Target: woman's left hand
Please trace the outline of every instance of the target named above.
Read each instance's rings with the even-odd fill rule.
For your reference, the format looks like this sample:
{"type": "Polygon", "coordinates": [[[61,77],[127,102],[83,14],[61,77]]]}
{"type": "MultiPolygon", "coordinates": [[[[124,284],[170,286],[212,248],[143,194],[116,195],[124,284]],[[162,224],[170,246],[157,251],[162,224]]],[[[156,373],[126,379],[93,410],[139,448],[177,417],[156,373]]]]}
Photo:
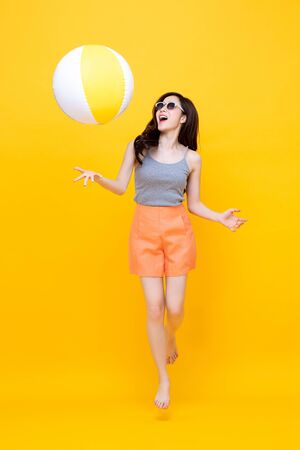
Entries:
{"type": "Polygon", "coordinates": [[[239,212],[240,210],[235,208],[231,208],[219,214],[219,222],[230,229],[231,231],[235,232],[237,228],[238,228],[244,223],[248,220],[247,219],[234,216],[232,212],[239,212]]]}

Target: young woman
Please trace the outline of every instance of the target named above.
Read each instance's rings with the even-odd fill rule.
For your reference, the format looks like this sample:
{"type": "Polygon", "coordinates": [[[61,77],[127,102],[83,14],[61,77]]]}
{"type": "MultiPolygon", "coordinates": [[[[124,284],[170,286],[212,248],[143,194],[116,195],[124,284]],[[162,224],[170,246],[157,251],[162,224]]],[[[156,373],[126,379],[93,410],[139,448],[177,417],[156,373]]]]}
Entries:
{"type": "Polygon", "coordinates": [[[232,212],[241,211],[233,207],[223,212],[216,212],[205,206],[200,200],[200,186],[201,156],[197,153],[198,115],[197,111],[191,100],[176,92],[168,92],[157,99],[152,111],[152,118],[141,135],[129,142],[116,180],[107,179],[102,174],[74,167],[83,173],[73,181],[85,178],[84,187],[89,178],[112,192],[120,195],[125,193],[134,167],[135,171],[135,198],[136,206],[129,237],[129,267],[131,273],[139,275],[142,285],[146,303],[147,315],[147,332],[152,352],[159,376],[159,386],[154,401],[155,405],[160,408],[168,408],[170,401],[170,382],[166,364],[173,364],[178,356],[175,333],[183,319],[185,292],[188,272],[196,267],[196,243],[193,228],[186,209],[182,204],[186,191],[188,212],[197,216],[215,221],[235,232],[247,219],[234,216],[232,212]],[[164,325],[165,306],[167,310],[167,325],[164,325]],[[164,275],[166,286],[164,293],[164,275]]]}

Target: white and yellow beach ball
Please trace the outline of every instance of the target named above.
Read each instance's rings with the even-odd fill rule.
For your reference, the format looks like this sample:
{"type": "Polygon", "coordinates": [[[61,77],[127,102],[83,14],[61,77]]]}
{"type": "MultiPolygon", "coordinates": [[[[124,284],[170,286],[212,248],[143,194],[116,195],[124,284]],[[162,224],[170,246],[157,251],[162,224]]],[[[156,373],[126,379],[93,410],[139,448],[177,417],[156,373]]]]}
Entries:
{"type": "Polygon", "coordinates": [[[119,117],[128,106],[133,95],[134,83],[132,72],[126,60],[118,53],[114,50],[104,45],[86,45],[73,49],[62,58],[57,65],[53,77],[53,89],[56,100],[62,110],[73,119],[85,124],[104,124],[119,117]]]}

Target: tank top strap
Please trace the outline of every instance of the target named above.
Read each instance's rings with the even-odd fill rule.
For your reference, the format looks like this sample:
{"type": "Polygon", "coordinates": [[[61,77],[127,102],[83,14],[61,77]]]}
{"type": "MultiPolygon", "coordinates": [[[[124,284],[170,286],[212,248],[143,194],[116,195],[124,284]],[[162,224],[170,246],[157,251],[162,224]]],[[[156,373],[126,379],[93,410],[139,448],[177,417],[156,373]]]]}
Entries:
{"type": "Polygon", "coordinates": [[[186,156],[189,149],[189,148],[187,145],[184,155],[184,159],[186,159],[186,156]]]}

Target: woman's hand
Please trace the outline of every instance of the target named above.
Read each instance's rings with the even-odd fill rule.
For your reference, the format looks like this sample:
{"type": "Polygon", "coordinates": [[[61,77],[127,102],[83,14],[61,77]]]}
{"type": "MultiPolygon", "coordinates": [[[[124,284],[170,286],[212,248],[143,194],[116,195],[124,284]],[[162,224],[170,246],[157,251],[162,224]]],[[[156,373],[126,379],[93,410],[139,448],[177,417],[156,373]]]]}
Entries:
{"type": "Polygon", "coordinates": [[[244,223],[248,220],[246,219],[237,217],[232,214],[235,210],[237,212],[241,210],[235,208],[231,208],[219,214],[219,222],[230,229],[231,231],[235,232],[237,228],[238,228],[244,223]]]}
{"type": "Polygon", "coordinates": [[[81,178],[85,178],[84,185],[84,187],[86,187],[88,180],[91,179],[93,183],[94,181],[94,177],[96,176],[103,177],[102,175],[96,172],[92,171],[85,170],[79,167],[74,167],[75,170],[78,170],[83,173],[73,180],[76,181],[77,181],[81,179],[81,178]]]}

